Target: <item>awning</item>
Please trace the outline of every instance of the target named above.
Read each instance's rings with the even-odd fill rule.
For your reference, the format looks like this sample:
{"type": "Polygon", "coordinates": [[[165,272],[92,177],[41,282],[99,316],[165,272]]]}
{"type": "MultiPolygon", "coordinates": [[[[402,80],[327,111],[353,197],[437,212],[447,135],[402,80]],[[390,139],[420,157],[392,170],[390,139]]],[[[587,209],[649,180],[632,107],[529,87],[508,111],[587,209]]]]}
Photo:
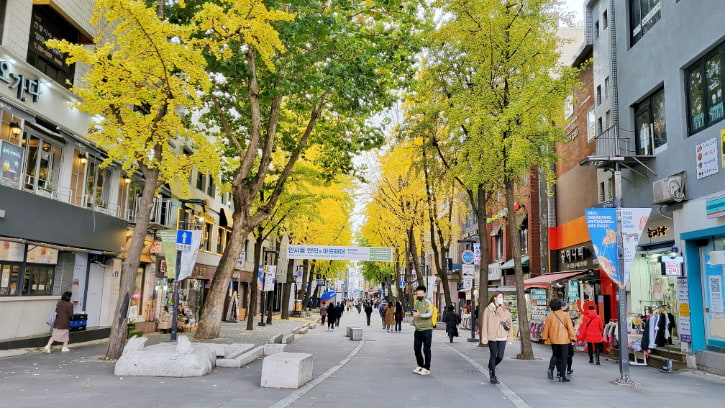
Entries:
{"type": "MultiPolygon", "coordinates": [[[[501,269],[513,269],[514,267],[514,260],[513,258],[502,264],[501,269]]],[[[529,257],[527,256],[522,256],[521,260],[522,264],[522,266],[528,266],[529,262],[529,257]]]]}
{"type": "Polygon", "coordinates": [[[547,274],[528,279],[524,281],[524,288],[547,288],[553,283],[558,281],[563,280],[586,273],[588,271],[573,271],[571,272],[555,273],[547,274]]]}
{"type": "Polygon", "coordinates": [[[498,235],[501,229],[501,224],[494,226],[490,235],[490,236],[494,237],[498,235]]]}

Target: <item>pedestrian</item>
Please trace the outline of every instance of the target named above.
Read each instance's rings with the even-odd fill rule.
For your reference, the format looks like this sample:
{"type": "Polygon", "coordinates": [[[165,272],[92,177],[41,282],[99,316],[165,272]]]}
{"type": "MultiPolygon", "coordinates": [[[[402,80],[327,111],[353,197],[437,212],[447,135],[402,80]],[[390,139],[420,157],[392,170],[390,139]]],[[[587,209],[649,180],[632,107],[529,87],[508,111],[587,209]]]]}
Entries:
{"type": "MultiPolygon", "coordinates": [[[[569,376],[573,374],[573,370],[572,365],[573,365],[574,347],[570,341],[567,351],[566,367],[566,371],[569,376]]],[[[550,360],[549,367],[550,377],[553,377],[553,371],[556,365],[556,356],[552,353],[550,360]]],[[[569,305],[561,300],[561,311],[569,314],[569,305]]]]}
{"type": "Polygon", "coordinates": [[[339,302],[336,306],[336,321],[335,325],[338,327],[339,327],[341,318],[342,318],[344,312],[344,308],[342,304],[340,303],[339,302]]]}
{"type": "Polygon", "coordinates": [[[480,331],[480,337],[483,344],[488,344],[490,353],[488,366],[490,379],[491,384],[500,384],[496,374],[496,368],[504,358],[506,343],[511,344],[513,340],[512,321],[512,316],[509,310],[503,305],[503,293],[497,290],[493,294],[483,312],[483,318],[482,327],[480,331]]]}
{"type": "Polygon", "coordinates": [[[396,301],[395,308],[395,331],[398,332],[402,332],[402,324],[404,317],[404,309],[402,304],[400,301],[396,301]]]}
{"type": "MultiPolygon", "coordinates": [[[[542,332],[542,338],[552,346],[552,350],[556,360],[556,365],[559,382],[569,382],[566,371],[567,361],[569,348],[571,341],[575,340],[575,335],[571,318],[568,313],[561,311],[562,305],[558,299],[552,299],[549,305],[552,311],[547,317],[542,332]]],[[[553,379],[553,370],[550,368],[547,374],[549,379],[553,379]]]]}
{"type": "Polygon", "coordinates": [[[589,356],[589,362],[590,364],[594,363],[594,354],[596,357],[596,365],[600,365],[600,354],[603,348],[603,324],[602,320],[596,311],[596,307],[594,305],[590,305],[583,320],[579,330],[581,340],[587,343],[587,348],[589,356]]]}
{"type": "Polygon", "coordinates": [[[368,301],[365,305],[365,311],[367,322],[367,326],[370,326],[371,320],[371,315],[373,311],[373,307],[371,303],[369,302],[368,301]]]}
{"type": "Polygon", "coordinates": [[[337,312],[338,314],[337,309],[334,304],[330,304],[328,308],[327,307],[328,323],[328,331],[333,331],[335,327],[336,321],[338,317],[337,312]]]}
{"type": "Polygon", "coordinates": [[[62,352],[70,352],[68,348],[70,323],[73,316],[73,305],[71,302],[72,292],[67,291],[62,294],[60,301],[57,302],[55,311],[56,313],[55,319],[52,326],[52,334],[47,344],[44,348],[45,353],[50,353],[53,342],[62,342],[62,352]]]}
{"type": "Polygon", "coordinates": [[[324,303],[320,306],[321,324],[324,325],[325,323],[328,312],[328,307],[326,303],[324,303]]]}
{"type": "Polygon", "coordinates": [[[384,302],[381,302],[378,308],[382,323],[383,329],[385,329],[385,312],[387,309],[387,302],[383,301],[384,302]]]}
{"type": "Polygon", "coordinates": [[[460,322],[460,318],[457,313],[455,313],[453,305],[449,305],[444,312],[442,317],[442,321],[446,323],[446,331],[448,335],[450,342],[453,343],[453,337],[458,337],[459,335],[457,326],[460,322]]]}
{"type": "Polygon", "coordinates": [[[412,372],[421,375],[430,375],[431,353],[431,349],[433,329],[432,319],[433,311],[433,306],[430,301],[426,298],[426,287],[420,284],[416,289],[416,298],[412,312],[414,318],[413,323],[415,327],[414,338],[414,351],[417,363],[417,367],[412,372]]]}
{"type": "Polygon", "coordinates": [[[393,301],[389,302],[385,312],[385,328],[388,332],[392,331],[395,324],[395,315],[396,313],[395,304],[393,301]]]}
{"type": "Polygon", "coordinates": [[[355,306],[358,312],[358,314],[360,314],[362,310],[362,304],[359,302],[357,302],[355,306]]]}

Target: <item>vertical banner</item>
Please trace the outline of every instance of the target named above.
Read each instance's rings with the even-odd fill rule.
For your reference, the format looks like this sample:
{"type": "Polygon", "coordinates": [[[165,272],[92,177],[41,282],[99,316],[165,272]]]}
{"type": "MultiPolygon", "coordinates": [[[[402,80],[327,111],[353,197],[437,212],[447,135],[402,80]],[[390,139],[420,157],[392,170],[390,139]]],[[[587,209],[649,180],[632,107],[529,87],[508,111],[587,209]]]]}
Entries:
{"type": "Polygon", "coordinates": [[[428,286],[427,291],[427,295],[428,299],[432,299],[433,297],[433,293],[435,289],[436,285],[436,279],[438,279],[434,276],[428,276],[427,281],[428,286]]]}
{"type": "Polygon", "coordinates": [[[196,260],[201,242],[202,231],[198,230],[193,230],[191,233],[191,244],[189,249],[182,251],[181,258],[181,263],[179,277],[179,281],[183,280],[191,276],[196,260]]]}
{"type": "Polygon", "coordinates": [[[678,330],[679,337],[682,342],[691,342],[690,310],[689,306],[688,277],[679,277],[676,282],[677,300],[677,306],[678,330]]]}
{"type": "Polygon", "coordinates": [[[159,233],[162,243],[162,252],[165,256],[166,264],[167,278],[174,279],[176,271],[176,261],[177,253],[176,246],[177,230],[161,230],[159,233]]]}
{"type": "Polygon", "coordinates": [[[264,286],[264,291],[267,292],[274,291],[275,282],[277,266],[273,265],[268,265],[265,267],[264,286]]]}
{"type": "Polygon", "coordinates": [[[480,265],[481,255],[480,248],[480,244],[478,243],[474,243],[473,245],[474,261],[474,265],[480,265]]]}
{"type": "Polygon", "coordinates": [[[629,280],[631,267],[636,253],[636,249],[643,231],[648,220],[651,208],[621,208],[621,214],[623,257],[623,270],[622,274],[623,282],[626,285],[629,280]]]}
{"type": "Polygon", "coordinates": [[[600,267],[607,275],[611,279],[620,286],[624,285],[619,269],[617,257],[617,222],[616,218],[617,210],[614,208],[589,208],[585,213],[587,226],[594,250],[600,267]]]}

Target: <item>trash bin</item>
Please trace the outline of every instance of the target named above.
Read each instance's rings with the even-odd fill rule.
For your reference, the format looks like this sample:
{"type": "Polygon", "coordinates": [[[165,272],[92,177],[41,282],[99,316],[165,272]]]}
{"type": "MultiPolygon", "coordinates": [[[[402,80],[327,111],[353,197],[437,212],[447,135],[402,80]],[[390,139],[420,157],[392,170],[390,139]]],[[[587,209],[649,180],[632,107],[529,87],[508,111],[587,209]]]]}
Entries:
{"type": "Polygon", "coordinates": [[[302,308],[302,300],[300,299],[295,299],[293,312],[293,316],[301,316],[302,308]]]}

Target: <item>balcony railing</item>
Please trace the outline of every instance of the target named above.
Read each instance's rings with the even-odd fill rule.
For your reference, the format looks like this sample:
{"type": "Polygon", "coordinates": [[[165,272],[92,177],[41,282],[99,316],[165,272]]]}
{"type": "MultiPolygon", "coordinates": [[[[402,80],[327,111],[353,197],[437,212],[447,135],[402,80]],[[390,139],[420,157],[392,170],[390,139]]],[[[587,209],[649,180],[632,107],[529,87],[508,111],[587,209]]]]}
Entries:
{"type": "Polygon", "coordinates": [[[596,155],[617,156],[632,156],[636,155],[636,147],[634,141],[628,137],[624,137],[620,134],[615,126],[611,126],[594,137],[596,144],[596,155]]]}
{"type": "MultiPolygon", "coordinates": [[[[172,200],[167,198],[155,198],[152,210],[150,216],[150,223],[166,227],[171,227],[172,221],[172,200]]],[[[139,200],[129,201],[127,208],[124,209],[123,214],[119,214],[118,216],[125,219],[129,222],[135,222],[140,202],[139,200]]]]}

